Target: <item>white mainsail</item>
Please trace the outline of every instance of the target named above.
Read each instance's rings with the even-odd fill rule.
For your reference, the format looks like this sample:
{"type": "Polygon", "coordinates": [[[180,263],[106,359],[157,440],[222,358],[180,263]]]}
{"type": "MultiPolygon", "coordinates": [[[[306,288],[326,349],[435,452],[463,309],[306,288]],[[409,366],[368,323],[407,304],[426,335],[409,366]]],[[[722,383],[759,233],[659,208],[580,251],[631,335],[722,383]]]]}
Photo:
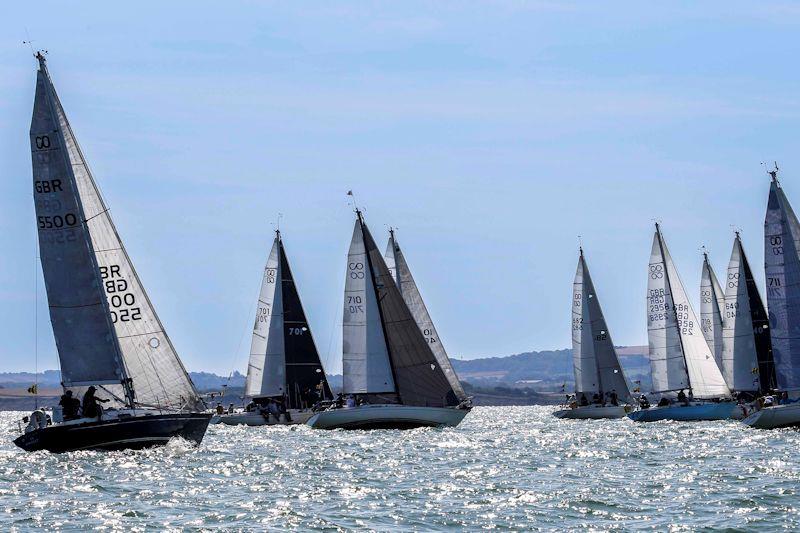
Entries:
{"type": "Polygon", "coordinates": [[[721,369],[722,365],[723,339],[723,319],[722,312],[725,302],[725,295],[712,268],[708,259],[708,253],[703,253],[704,258],[701,279],[701,296],[700,305],[701,327],[703,335],[707,342],[717,364],[721,369]]]}
{"type": "Polygon", "coordinates": [[[754,327],[746,278],[746,259],[738,231],[735,237],[727,273],[725,298],[723,352],[722,371],[729,388],[735,391],[759,391],[758,362],[754,327]]]}
{"type": "Polygon", "coordinates": [[[44,58],[39,54],[40,66],[31,132],[34,166],[34,175],[41,255],[53,325],[66,386],[100,384],[120,399],[125,395],[126,383],[114,387],[112,376],[117,376],[117,381],[130,379],[137,403],[175,409],[199,407],[202,403],[155,311],[128,256],[77,142],[49,76],[44,58]],[[96,295],[97,288],[102,288],[105,298],[71,307],[63,305],[62,297],[67,293],[96,295]],[[106,354],[94,359],[95,348],[106,350],[106,354]],[[73,271],[72,279],[63,272],[73,271]],[[78,331],[81,337],[76,339],[74,331],[78,331]]]}
{"type": "Polygon", "coordinates": [[[459,400],[464,400],[467,396],[454,369],[421,295],[402,251],[395,237],[394,230],[390,230],[390,237],[384,257],[387,266],[392,277],[400,290],[404,300],[441,368],[459,400]]]}
{"type": "Polygon", "coordinates": [[[396,391],[374,285],[369,268],[359,212],[354,229],[348,256],[344,297],[343,322],[343,390],[344,394],[383,393],[391,393],[396,391]]]}
{"type": "Polygon", "coordinates": [[[778,180],[777,169],[770,172],[772,178],[765,221],[765,268],[770,332],[778,387],[782,390],[800,390],[800,254],[800,224],[778,180]]]}
{"type": "Polygon", "coordinates": [[[611,338],[583,253],[581,249],[573,287],[572,328],[574,373],[576,385],[576,393],[586,393],[590,394],[616,392],[620,401],[630,401],[630,389],[611,338]]]}
{"type": "Polygon", "coordinates": [[[652,247],[648,275],[648,334],[650,358],[654,393],[689,389],[696,398],[716,398],[728,396],[730,392],[702,334],[695,314],[657,224],[652,247]]]}
{"type": "Polygon", "coordinates": [[[281,266],[279,254],[279,235],[276,235],[264,270],[257,308],[251,343],[251,347],[244,395],[250,397],[275,396],[284,396],[286,381],[285,371],[284,326],[284,317],[282,301],[281,266]]]}

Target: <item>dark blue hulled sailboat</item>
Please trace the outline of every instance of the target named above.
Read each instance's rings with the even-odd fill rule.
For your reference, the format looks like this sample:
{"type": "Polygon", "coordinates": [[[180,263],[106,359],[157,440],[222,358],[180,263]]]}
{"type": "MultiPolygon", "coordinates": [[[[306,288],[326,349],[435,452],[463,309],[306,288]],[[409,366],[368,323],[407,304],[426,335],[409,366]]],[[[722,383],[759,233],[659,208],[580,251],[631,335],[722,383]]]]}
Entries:
{"type": "Polygon", "coordinates": [[[77,412],[66,418],[61,408],[54,408],[51,418],[39,409],[32,415],[24,433],[13,442],[27,451],[44,450],[62,452],[74,450],[138,448],[166,443],[170,438],[178,436],[200,444],[210,419],[210,414],[202,414],[203,403],[184,368],[151,303],[126,252],[64,112],[48,72],[45,59],[40,52],[35,102],[30,132],[33,169],[34,195],[42,269],[45,281],[50,315],[59,356],[64,388],[73,391],[78,397],[91,386],[97,390],[96,395],[108,408],[99,415],[77,412]]]}

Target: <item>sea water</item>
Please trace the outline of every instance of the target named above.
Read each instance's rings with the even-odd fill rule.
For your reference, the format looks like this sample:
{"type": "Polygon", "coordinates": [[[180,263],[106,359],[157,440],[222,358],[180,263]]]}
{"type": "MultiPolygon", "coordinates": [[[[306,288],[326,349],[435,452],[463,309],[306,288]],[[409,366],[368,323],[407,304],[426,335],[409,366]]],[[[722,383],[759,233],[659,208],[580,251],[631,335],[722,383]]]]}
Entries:
{"type": "Polygon", "coordinates": [[[3,431],[0,447],[0,531],[100,529],[113,531],[237,529],[241,530],[328,529],[417,530],[456,530],[486,528],[582,530],[624,529],[685,530],[727,528],[746,530],[800,529],[800,433],[792,430],[767,431],[750,429],[735,421],[637,424],[626,419],[595,421],[561,420],[551,417],[552,407],[477,407],[458,428],[439,429],[354,431],[323,431],[302,427],[251,427],[211,426],[199,449],[178,440],[162,448],[124,452],[26,453],[12,445],[20,413],[0,413],[3,431]]]}

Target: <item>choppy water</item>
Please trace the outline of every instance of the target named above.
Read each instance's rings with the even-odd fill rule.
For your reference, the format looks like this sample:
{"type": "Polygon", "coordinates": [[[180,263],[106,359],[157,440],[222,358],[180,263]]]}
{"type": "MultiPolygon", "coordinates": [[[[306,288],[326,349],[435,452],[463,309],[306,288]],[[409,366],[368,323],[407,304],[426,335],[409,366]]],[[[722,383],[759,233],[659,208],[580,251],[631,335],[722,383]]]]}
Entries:
{"type": "Polygon", "coordinates": [[[12,445],[12,423],[21,413],[0,413],[0,427],[6,428],[0,446],[0,532],[42,527],[50,530],[100,528],[108,530],[221,529],[263,530],[312,529],[442,530],[488,528],[535,529],[690,529],[713,528],[756,529],[799,528],[800,433],[791,430],[759,431],[731,422],[635,424],[629,421],[566,421],[553,418],[548,407],[483,408],[476,408],[457,429],[354,432],[312,430],[304,426],[261,428],[211,426],[200,449],[178,441],[161,449],[113,453],[26,454],[12,445]]]}

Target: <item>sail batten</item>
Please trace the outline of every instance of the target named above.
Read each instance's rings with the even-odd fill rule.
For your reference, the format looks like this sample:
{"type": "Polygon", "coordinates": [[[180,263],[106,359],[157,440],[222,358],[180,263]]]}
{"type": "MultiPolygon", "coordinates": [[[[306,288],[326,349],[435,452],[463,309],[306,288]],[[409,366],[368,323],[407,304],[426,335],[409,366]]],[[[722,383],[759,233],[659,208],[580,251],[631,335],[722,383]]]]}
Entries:
{"type": "Polygon", "coordinates": [[[395,282],[425,339],[459,400],[465,400],[467,396],[454,369],[426,306],[403,253],[395,237],[394,231],[392,229],[384,258],[390,276],[395,282]]]}

